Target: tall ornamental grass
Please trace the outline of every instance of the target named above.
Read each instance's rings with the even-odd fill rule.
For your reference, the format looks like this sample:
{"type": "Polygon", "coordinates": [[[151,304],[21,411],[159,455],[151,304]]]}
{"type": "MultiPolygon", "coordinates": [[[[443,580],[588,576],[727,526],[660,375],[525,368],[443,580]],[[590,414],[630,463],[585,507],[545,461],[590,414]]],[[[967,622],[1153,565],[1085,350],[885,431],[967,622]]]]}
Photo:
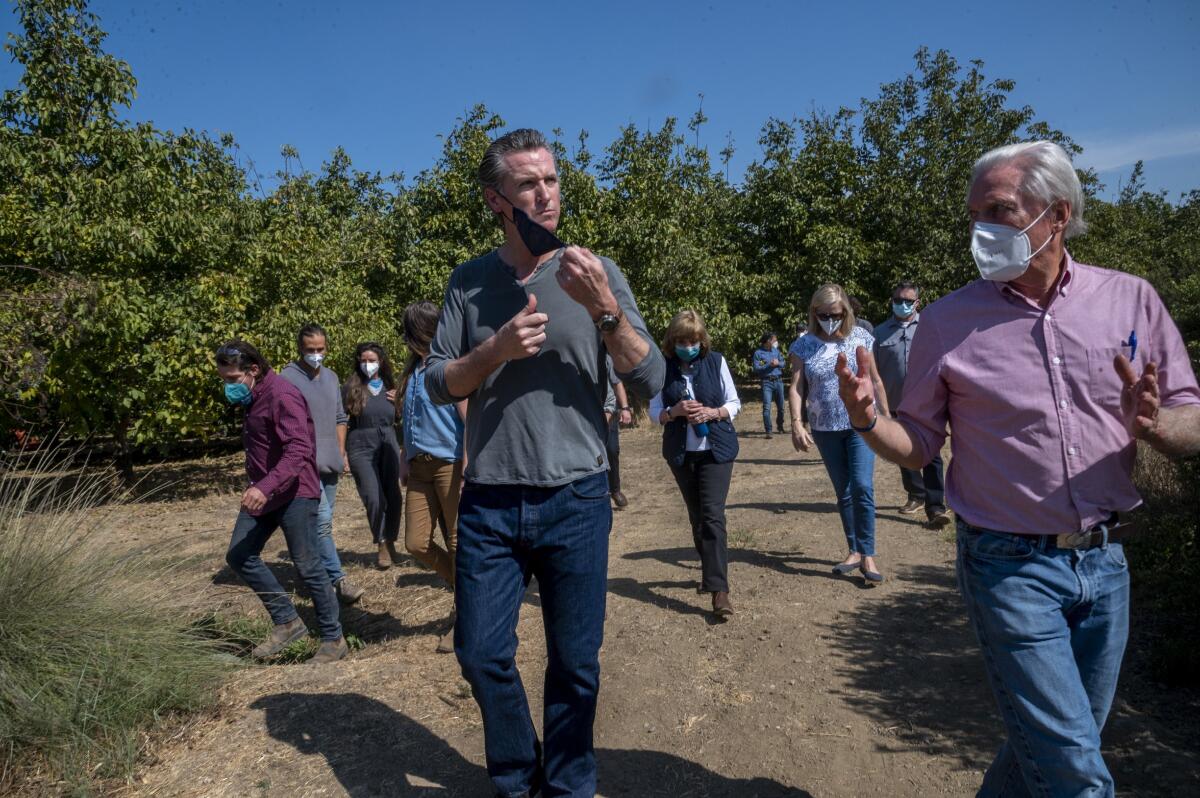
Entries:
{"type": "Polygon", "coordinates": [[[195,627],[196,610],[172,588],[171,573],[142,552],[120,553],[103,545],[119,519],[117,503],[105,476],[58,471],[53,454],[46,454],[19,471],[11,459],[0,463],[0,795],[14,791],[87,796],[112,779],[128,778],[145,747],[146,733],[161,723],[212,704],[221,677],[231,667],[219,640],[195,627]]]}

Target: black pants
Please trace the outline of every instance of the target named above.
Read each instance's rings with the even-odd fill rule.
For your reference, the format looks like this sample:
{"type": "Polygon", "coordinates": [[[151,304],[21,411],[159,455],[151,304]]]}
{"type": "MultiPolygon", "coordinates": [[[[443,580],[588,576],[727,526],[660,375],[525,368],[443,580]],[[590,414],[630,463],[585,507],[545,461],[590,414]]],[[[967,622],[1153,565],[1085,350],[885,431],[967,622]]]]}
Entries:
{"type": "Polygon", "coordinates": [[[686,453],[683,466],[669,465],[687,507],[695,547],[700,557],[702,570],[701,589],[706,592],[728,591],[728,561],[725,507],[732,474],[733,462],[717,463],[711,451],[686,453]]]}
{"type": "Polygon", "coordinates": [[[619,469],[619,457],[620,453],[619,440],[619,412],[614,414],[612,420],[609,424],[606,442],[606,452],[609,464],[608,483],[610,493],[621,491],[621,483],[619,469]]]}
{"type": "Polygon", "coordinates": [[[353,430],[347,438],[347,458],[361,499],[366,510],[374,544],[397,539],[402,516],[402,498],[399,482],[401,453],[393,428],[389,426],[353,430]]]}
{"type": "Polygon", "coordinates": [[[945,511],[943,463],[939,453],[920,471],[901,468],[902,483],[910,500],[920,501],[924,503],[927,516],[931,518],[936,514],[945,511]]]}

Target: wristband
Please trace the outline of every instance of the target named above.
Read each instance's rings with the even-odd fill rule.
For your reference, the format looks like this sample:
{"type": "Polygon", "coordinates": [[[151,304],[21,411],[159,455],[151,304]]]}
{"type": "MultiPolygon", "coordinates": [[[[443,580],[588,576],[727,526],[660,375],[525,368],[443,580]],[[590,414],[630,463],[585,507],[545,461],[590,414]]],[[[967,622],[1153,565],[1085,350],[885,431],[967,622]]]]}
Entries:
{"type": "Polygon", "coordinates": [[[851,429],[860,433],[869,432],[874,429],[878,421],[879,415],[877,410],[870,424],[865,427],[858,427],[854,425],[852,421],[850,423],[851,429]]]}

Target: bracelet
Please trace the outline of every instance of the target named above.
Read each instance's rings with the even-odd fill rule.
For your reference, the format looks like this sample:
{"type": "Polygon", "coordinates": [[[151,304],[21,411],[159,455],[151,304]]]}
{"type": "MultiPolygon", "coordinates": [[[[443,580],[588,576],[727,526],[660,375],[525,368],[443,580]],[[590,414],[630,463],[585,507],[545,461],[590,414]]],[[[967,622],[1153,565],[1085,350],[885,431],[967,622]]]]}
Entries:
{"type": "Polygon", "coordinates": [[[850,426],[852,430],[860,433],[869,432],[874,429],[878,421],[879,416],[878,409],[870,423],[870,424],[865,427],[856,427],[851,420],[850,426]]]}

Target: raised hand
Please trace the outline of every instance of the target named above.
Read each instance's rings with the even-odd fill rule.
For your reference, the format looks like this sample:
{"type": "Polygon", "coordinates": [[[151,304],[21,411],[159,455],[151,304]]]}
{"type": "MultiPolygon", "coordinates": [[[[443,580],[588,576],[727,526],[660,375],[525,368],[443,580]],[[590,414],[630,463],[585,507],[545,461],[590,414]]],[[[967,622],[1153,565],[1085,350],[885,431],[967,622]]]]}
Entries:
{"type": "Polygon", "coordinates": [[[1124,355],[1118,354],[1113,361],[1114,369],[1123,383],[1123,389],[1121,395],[1121,409],[1125,425],[1134,439],[1148,440],[1157,429],[1160,406],[1160,398],[1156,363],[1150,362],[1146,364],[1140,377],[1136,373],[1131,363],[1124,355]]]}
{"type": "Polygon", "coordinates": [[[875,392],[871,377],[873,361],[871,351],[859,345],[856,350],[858,374],[854,374],[850,368],[845,353],[839,353],[835,369],[839,382],[839,394],[848,412],[852,425],[858,427],[869,427],[875,419],[875,411],[871,410],[875,404],[875,392]]]}
{"type": "Polygon", "coordinates": [[[556,276],[558,283],[573,300],[583,306],[594,320],[605,312],[617,312],[618,305],[609,285],[606,272],[600,259],[588,249],[570,245],[563,251],[556,276]]]}
{"type": "Polygon", "coordinates": [[[536,312],[537,299],[535,295],[530,293],[525,307],[499,329],[496,334],[498,348],[505,360],[523,359],[537,354],[546,339],[545,327],[549,317],[545,314],[536,312]]]}

